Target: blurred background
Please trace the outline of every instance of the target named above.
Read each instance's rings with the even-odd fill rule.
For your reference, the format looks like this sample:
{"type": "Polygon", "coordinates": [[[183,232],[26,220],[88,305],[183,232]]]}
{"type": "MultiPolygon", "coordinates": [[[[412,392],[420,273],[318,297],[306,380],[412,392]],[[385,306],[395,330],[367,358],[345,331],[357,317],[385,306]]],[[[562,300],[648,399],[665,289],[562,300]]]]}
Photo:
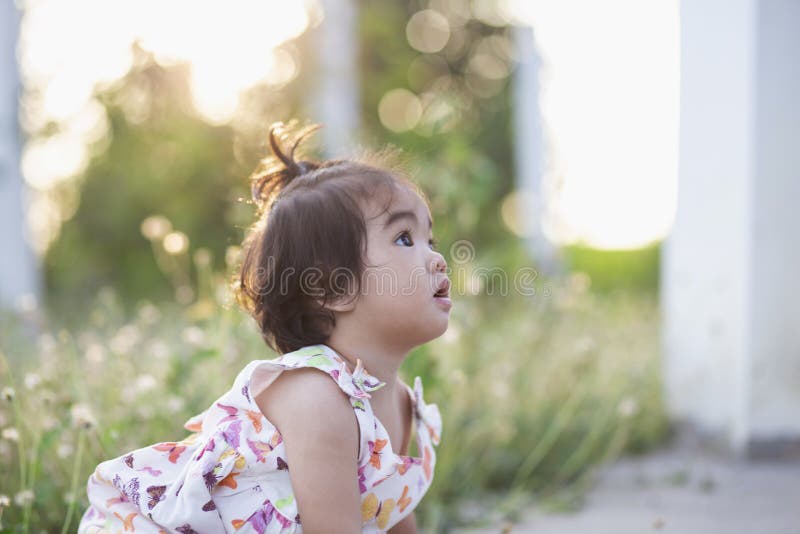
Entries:
{"type": "Polygon", "coordinates": [[[732,457],[780,456],[797,449],[800,372],[797,320],[800,287],[794,277],[800,258],[795,235],[799,220],[787,199],[797,200],[798,74],[800,12],[793,2],[742,2],[713,24],[715,2],[502,0],[339,0],[199,2],[2,0],[0,88],[0,237],[3,258],[0,270],[0,365],[3,393],[0,409],[0,520],[14,532],[69,530],[86,507],[85,482],[97,462],[149,443],[183,439],[179,425],[211,404],[248,360],[275,357],[260,339],[256,325],[232,301],[227,282],[235,271],[242,237],[255,216],[246,178],[267,151],[267,127],[278,120],[322,123],[311,152],[322,159],[392,144],[403,149],[431,203],[435,229],[456,283],[450,329],[443,337],[415,350],[401,371],[407,384],[421,374],[428,398],[442,409],[444,430],[434,485],[416,512],[421,532],[445,532],[512,519],[533,503],[555,510],[577,510],[598,469],[621,455],[640,455],[668,443],[684,425],[732,457]]]}

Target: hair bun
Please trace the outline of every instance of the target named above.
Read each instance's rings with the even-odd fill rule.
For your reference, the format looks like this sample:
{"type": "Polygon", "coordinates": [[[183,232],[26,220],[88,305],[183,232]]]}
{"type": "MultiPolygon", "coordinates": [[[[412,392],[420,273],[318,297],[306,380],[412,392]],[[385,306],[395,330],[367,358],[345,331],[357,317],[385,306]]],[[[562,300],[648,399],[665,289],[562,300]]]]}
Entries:
{"type": "Polygon", "coordinates": [[[262,159],[254,172],[250,176],[252,198],[261,211],[272,204],[283,189],[296,178],[320,167],[317,162],[305,160],[299,161],[295,159],[295,151],[303,140],[322,126],[313,123],[297,130],[298,120],[292,119],[288,123],[278,122],[272,124],[269,129],[268,140],[272,154],[262,159]],[[285,143],[291,147],[288,153],[281,147],[285,143]]]}
{"type": "Polygon", "coordinates": [[[305,174],[316,168],[316,166],[306,161],[301,161],[297,162],[296,161],[297,173],[296,177],[305,174]]]}

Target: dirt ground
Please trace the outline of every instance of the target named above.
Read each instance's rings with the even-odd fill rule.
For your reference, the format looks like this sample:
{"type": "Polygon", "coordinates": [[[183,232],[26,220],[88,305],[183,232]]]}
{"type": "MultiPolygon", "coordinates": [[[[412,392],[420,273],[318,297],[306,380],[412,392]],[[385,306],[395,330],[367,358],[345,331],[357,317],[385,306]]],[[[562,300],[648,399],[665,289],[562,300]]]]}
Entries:
{"type": "Polygon", "coordinates": [[[711,452],[693,443],[683,442],[640,457],[623,458],[601,469],[596,483],[586,496],[583,507],[577,513],[551,513],[536,505],[526,509],[517,523],[503,525],[502,519],[492,520],[493,527],[463,528],[456,531],[461,534],[529,533],[534,534],[642,534],[646,533],[689,534],[800,534],[800,460],[737,460],[729,456],[711,452]]]}

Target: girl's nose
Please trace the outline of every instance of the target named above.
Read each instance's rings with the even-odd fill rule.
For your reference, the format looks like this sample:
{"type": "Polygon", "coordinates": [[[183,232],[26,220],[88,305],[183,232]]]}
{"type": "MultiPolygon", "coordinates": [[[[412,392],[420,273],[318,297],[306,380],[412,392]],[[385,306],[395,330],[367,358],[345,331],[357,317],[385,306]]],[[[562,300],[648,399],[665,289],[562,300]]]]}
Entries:
{"type": "Polygon", "coordinates": [[[447,264],[444,258],[440,253],[436,253],[434,257],[434,271],[445,271],[447,267],[447,264]]]}

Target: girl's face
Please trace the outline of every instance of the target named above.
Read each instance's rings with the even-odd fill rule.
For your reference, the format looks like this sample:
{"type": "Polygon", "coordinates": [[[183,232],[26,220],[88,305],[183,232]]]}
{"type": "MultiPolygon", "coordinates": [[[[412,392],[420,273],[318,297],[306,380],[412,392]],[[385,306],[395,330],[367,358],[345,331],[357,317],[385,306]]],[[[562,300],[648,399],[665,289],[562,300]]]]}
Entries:
{"type": "Polygon", "coordinates": [[[381,336],[382,340],[395,346],[412,348],[441,336],[447,329],[451,304],[449,297],[450,281],[446,273],[447,265],[442,255],[434,247],[431,215],[424,201],[414,192],[402,188],[396,194],[388,210],[376,217],[376,206],[371,206],[372,213],[367,212],[367,240],[366,267],[362,280],[362,286],[354,311],[369,331],[381,336]]]}

